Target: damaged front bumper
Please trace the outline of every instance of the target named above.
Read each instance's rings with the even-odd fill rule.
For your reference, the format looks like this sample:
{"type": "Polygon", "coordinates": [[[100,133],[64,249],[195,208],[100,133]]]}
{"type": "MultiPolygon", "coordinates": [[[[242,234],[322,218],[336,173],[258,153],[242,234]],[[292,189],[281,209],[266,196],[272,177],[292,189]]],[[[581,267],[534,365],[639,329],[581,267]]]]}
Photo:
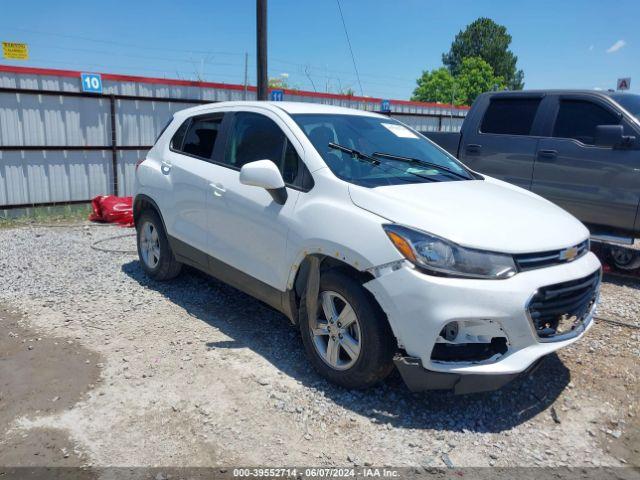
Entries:
{"type": "Polygon", "coordinates": [[[600,263],[591,252],[571,263],[519,273],[506,280],[477,280],[431,276],[417,270],[406,264],[392,268],[380,268],[372,273],[376,277],[363,285],[374,295],[387,316],[392,330],[406,356],[396,359],[396,365],[410,389],[415,391],[435,389],[452,389],[457,393],[469,393],[499,388],[519,376],[530,372],[541,358],[578,340],[592,325],[599,282],[595,283],[594,298],[577,329],[569,335],[559,335],[555,338],[541,338],[531,317],[530,303],[538,291],[546,292],[548,286],[577,285],[590,276],[599,275],[600,263]]]}
{"type": "Polygon", "coordinates": [[[395,356],[394,362],[408,388],[413,392],[419,392],[431,390],[453,390],[455,394],[465,394],[492,391],[502,387],[519,377],[528,375],[534,372],[540,365],[542,358],[538,359],[524,371],[519,373],[492,375],[446,373],[427,370],[423,367],[419,358],[413,357],[395,356]]]}

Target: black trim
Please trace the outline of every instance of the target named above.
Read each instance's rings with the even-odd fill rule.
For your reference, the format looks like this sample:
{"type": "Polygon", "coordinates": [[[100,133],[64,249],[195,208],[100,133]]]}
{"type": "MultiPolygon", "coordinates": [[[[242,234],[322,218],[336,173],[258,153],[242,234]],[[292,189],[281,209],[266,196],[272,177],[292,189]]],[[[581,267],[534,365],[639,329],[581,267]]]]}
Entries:
{"type": "Polygon", "coordinates": [[[178,239],[167,234],[171,248],[177,260],[200,270],[223,282],[228,284],[261,301],[284,314],[293,322],[293,315],[290,302],[289,292],[283,292],[197,249],[178,239]]]}
{"type": "Polygon", "coordinates": [[[72,97],[81,97],[99,99],[107,99],[113,96],[116,100],[149,101],[154,102],[181,103],[201,105],[201,104],[218,103],[213,100],[207,100],[191,99],[171,97],[141,96],[118,94],[111,95],[107,94],[101,94],[85,92],[63,91],[55,90],[16,88],[0,87],[0,93],[11,93],[29,95],[67,96],[72,97]]]}
{"type": "Polygon", "coordinates": [[[126,146],[122,145],[116,146],[89,146],[69,145],[65,146],[59,145],[9,145],[5,146],[0,146],[0,151],[108,151],[115,149],[116,151],[145,150],[149,150],[153,147],[148,145],[142,146],[126,146]]]}
{"type": "Polygon", "coordinates": [[[87,204],[91,204],[92,200],[91,199],[87,200],[73,200],[58,202],[44,202],[40,203],[14,204],[0,205],[0,210],[6,210],[28,208],[53,207],[61,207],[69,205],[87,204]]]}
{"type": "Polygon", "coordinates": [[[280,205],[284,205],[285,204],[288,197],[288,195],[286,187],[280,187],[282,188],[272,189],[267,189],[267,191],[271,196],[274,201],[280,205]]]}
{"type": "Polygon", "coordinates": [[[461,374],[437,372],[425,369],[419,358],[396,356],[394,362],[408,388],[413,392],[418,392],[432,390],[454,390],[454,394],[465,394],[492,391],[500,388],[521,376],[528,376],[537,369],[543,357],[537,360],[524,371],[520,373],[492,375],[468,374],[461,374]]]}

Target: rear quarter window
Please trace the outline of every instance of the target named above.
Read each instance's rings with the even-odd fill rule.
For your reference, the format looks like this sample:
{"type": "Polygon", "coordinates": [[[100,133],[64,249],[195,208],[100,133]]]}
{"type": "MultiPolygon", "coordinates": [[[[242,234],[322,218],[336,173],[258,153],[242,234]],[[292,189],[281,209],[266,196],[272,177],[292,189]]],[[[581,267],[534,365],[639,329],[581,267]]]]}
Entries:
{"type": "Polygon", "coordinates": [[[537,98],[496,98],[491,100],[482,120],[480,128],[480,132],[490,134],[519,135],[530,135],[533,124],[541,99],[537,98]]]}

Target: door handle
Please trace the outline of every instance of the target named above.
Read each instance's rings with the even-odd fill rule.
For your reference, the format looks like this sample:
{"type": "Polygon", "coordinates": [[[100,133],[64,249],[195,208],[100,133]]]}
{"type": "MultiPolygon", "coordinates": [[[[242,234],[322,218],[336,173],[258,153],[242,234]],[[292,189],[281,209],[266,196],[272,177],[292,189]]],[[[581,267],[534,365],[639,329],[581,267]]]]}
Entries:
{"type": "Polygon", "coordinates": [[[212,188],[214,196],[220,197],[223,196],[226,191],[226,190],[223,185],[219,183],[215,184],[214,183],[210,183],[210,187],[212,188]]]}
{"type": "Polygon", "coordinates": [[[555,159],[557,156],[558,152],[555,150],[539,150],[538,153],[538,157],[548,159],[555,159]]]}
{"type": "Polygon", "coordinates": [[[162,161],[161,164],[161,169],[162,173],[166,175],[170,173],[171,169],[171,164],[165,161],[162,161]]]}
{"type": "Polygon", "coordinates": [[[481,151],[481,145],[477,144],[467,144],[465,148],[466,153],[471,154],[479,154],[481,151]]]}

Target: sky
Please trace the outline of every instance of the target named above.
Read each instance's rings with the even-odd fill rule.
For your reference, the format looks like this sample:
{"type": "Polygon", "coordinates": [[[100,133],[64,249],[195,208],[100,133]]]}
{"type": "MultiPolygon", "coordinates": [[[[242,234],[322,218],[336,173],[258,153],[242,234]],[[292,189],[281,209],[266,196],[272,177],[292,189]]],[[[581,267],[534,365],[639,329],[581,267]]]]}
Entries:
{"type": "MultiPolygon", "coordinates": [[[[442,66],[441,55],[448,50],[455,35],[476,18],[486,16],[505,26],[513,38],[511,49],[518,57],[518,67],[525,72],[525,88],[615,88],[617,78],[631,77],[631,91],[640,92],[640,0],[597,1],[593,0],[463,0],[444,2],[428,0],[339,0],[360,78],[356,74],[336,0],[268,0],[268,31],[269,77],[284,77],[293,88],[335,92],[351,88],[356,94],[389,99],[409,99],[421,72],[442,66]]],[[[29,45],[30,59],[26,61],[0,59],[0,64],[30,66],[243,84],[247,53],[249,84],[255,85],[255,0],[141,0],[89,2],[76,0],[24,0],[20,2],[3,1],[0,18],[0,41],[23,42],[29,45]]]]}

